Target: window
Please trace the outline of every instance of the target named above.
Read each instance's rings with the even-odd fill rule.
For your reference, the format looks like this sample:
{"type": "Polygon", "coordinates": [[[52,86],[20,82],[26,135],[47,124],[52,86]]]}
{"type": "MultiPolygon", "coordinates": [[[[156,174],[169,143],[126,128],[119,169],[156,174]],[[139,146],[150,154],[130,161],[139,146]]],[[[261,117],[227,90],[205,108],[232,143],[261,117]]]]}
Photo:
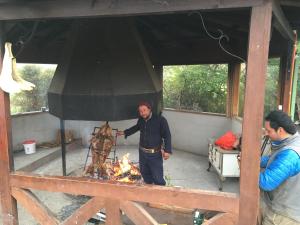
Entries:
{"type": "MultiPolygon", "coordinates": [[[[266,84],[265,89],[265,93],[264,114],[265,117],[268,113],[274,110],[278,109],[277,101],[279,80],[279,71],[280,59],[278,58],[271,58],[273,59],[269,59],[267,70],[266,84]]],[[[244,68],[241,74],[240,82],[240,86],[239,107],[239,116],[243,117],[244,102],[245,82],[245,78],[246,70],[245,72],[245,67],[243,64],[242,68],[244,68]]]]}
{"type": "Polygon", "coordinates": [[[42,107],[48,108],[47,97],[47,91],[54,74],[57,65],[45,65],[37,64],[39,65],[29,64],[17,64],[17,71],[24,80],[31,82],[37,86],[31,91],[25,91],[18,93],[10,95],[11,105],[11,113],[13,114],[27,112],[36,111],[40,111],[42,107]]]}
{"type": "Polygon", "coordinates": [[[228,78],[228,66],[224,64],[214,64],[212,65],[196,65],[174,66],[164,66],[164,72],[163,89],[164,107],[180,110],[187,110],[199,112],[209,112],[226,114],[227,76],[228,78]]]}

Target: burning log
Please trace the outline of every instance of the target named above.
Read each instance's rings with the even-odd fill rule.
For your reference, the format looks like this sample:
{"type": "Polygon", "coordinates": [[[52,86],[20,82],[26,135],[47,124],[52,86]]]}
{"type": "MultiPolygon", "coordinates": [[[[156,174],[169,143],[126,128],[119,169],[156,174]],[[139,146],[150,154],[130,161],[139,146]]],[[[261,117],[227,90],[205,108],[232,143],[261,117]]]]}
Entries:
{"type": "Polygon", "coordinates": [[[91,141],[92,163],[88,166],[84,173],[84,175],[88,175],[88,174],[93,177],[96,172],[100,177],[103,173],[105,173],[105,169],[103,166],[109,154],[114,143],[114,139],[112,133],[112,129],[107,122],[106,124],[100,127],[98,131],[94,134],[91,140],[91,141]]]}
{"type": "Polygon", "coordinates": [[[105,170],[105,178],[111,180],[122,182],[133,183],[139,182],[141,179],[141,174],[139,169],[138,166],[129,161],[129,153],[128,153],[122,157],[122,160],[118,160],[118,161],[114,163],[112,162],[108,162],[104,164],[105,170]]]}

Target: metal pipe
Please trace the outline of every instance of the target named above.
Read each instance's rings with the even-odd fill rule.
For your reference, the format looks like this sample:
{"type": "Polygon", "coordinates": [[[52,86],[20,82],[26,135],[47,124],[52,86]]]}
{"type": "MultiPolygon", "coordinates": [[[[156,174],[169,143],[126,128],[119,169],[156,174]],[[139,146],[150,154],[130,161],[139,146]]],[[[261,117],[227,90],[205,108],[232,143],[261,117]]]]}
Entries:
{"type": "Polygon", "coordinates": [[[62,158],[62,166],[63,176],[66,176],[66,151],[65,134],[65,124],[63,119],[60,119],[60,128],[61,138],[61,142],[62,158]]]}

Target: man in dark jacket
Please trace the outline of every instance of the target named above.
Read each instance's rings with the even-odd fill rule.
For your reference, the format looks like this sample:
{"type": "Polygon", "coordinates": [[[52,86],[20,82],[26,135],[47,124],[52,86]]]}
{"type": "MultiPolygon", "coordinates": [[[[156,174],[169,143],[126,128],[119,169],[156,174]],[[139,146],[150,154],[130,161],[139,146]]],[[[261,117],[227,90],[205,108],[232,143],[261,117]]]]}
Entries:
{"type": "Polygon", "coordinates": [[[166,183],[164,179],[163,172],[163,159],[167,160],[172,152],[171,147],[171,135],[168,124],[167,120],[162,116],[152,113],[151,106],[148,102],[141,102],[138,107],[140,117],[137,122],[137,124],[130,128],[123,131],[119,131],[117,135],[125,135],[125,139],[126,138],[140,130],[139,153],[139,160],[141,173],[144,180],[147,184],[165,185],[166,183]]]}
{"type": "Polygon", "coordinates": [[[270,156],[263,156],[261,160],[261,166],[262,170],[259,177],[259,185],[263,192],[263,208],[263,216],[262,225],[300,225],[300,145],[300,137],[294,124],[288,116],[287,114],[281,111],[272,111],[266,118],[265,126],[266,132],[272,142],[272,152],[270,156]]]}

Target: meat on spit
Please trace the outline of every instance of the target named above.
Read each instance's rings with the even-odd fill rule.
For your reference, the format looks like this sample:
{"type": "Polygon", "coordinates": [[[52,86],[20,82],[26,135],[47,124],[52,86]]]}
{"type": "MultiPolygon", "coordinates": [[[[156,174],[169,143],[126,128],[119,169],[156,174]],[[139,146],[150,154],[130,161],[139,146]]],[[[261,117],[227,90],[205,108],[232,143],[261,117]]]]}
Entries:
{"type": "Polygon", "coordinates": [[[110,153],[111,149],[114,144],[114,139],[112,134],[112,130],[107,121],[107,123],[99,128],[93,135],[92,139],[90,140],[91,142],[92,161],[91,163],[84,172],[84,175],[89,175],[93,177],[97,173],[100,177],[104,173],[105,169],[103,166],[107,158],[110,153]]]}

